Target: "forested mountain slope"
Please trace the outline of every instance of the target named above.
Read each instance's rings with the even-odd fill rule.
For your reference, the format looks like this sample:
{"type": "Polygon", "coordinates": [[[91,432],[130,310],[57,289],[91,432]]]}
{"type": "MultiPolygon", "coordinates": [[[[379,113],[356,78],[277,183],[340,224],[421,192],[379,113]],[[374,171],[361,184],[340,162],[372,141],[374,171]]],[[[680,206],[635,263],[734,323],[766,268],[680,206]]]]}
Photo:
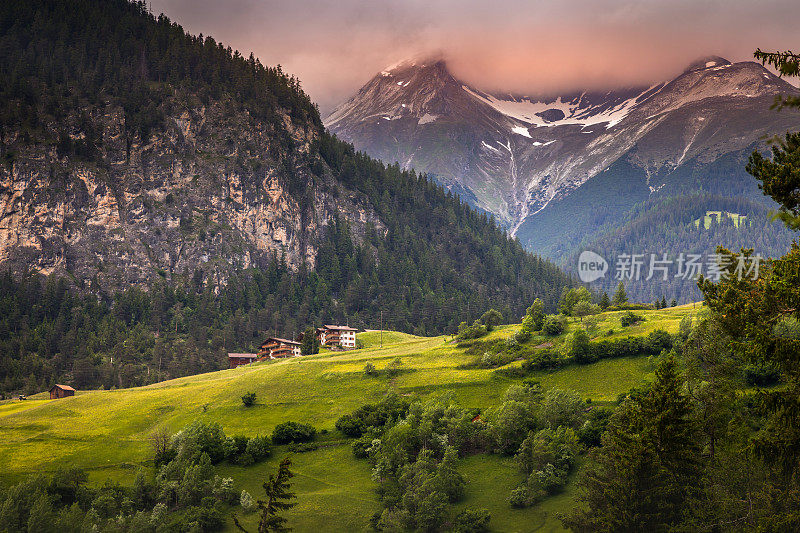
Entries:
{"type": "MultiPolygon", "coordinates": [[[[592,283],[591,287],[598,291],[606,291],[610,296],[619,282],[617,263],[622,254],[642,254],[643,266],[639,280],[625,280],[626,290],[631,300],[639,302],[653,302],[657,299],[677,299],[680,304],[701,300],[702,296],[695,279],[678,276],[677,256],[699,255],[703,264],[703,273],[708,274],[707,265],[719,245],[732,250],[751,248],[763,257],[780,257],[789,250],[796,234],[779,221],[772,220],[770,209],[762,202],[710,193],[698,192],[677,197],[653,198],[635,206],[624,219],[600,227],[596,233],[584,239],[578,248],[597,252],[609,262],[609,270],[603,278],[592,283]],[[647,280],[652,253],[660,261],[665,253],[670,264],[667,279],[663,281],[663,274],[657,271],[651,280],[647,280]]],[[[575,253],[564,260],[568,268],[577,265],[579,253],[575,253]]]]}
{"type": "Polygon", "coordinates": [[[355,326],[377,325],[382,311],[385,326],[423,334],[449,331],[494,305],[509,317],[518,317],[536,296],[553,306],[562,287],[573,282],[550,263],[527,253],[489,219],[423,176],[373,161],[325,133],[317,110],[295,78],[204,36],[191,36],[164,16],[154,17],[143,2],[44,0],[2,3],[0,15],[0,268],[11,273],[2,281],[0,328],[0,379],[6,392],[57,380],[81,380],[81,386],[130,385],[219,367],[225,352],[252,349],[263,335],[276,331],[287,336],[319,322],[349,322],[355,326]],[[25,276],[50,274],[47,284],[25,276]]]}

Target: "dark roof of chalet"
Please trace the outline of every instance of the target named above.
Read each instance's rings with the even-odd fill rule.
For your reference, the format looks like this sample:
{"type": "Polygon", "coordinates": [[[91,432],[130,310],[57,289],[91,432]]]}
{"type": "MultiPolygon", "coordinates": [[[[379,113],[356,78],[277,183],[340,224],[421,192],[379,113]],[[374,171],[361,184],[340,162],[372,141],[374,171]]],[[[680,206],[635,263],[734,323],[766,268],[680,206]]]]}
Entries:
{"type": "Polygon", "coordinates": [[[228,357],[231,358],[257,358],[257,354],[247,353],[228,353],[228,357]]]}
{"type": "Polygon", "coordinates": [[[73,387],[66,385],[59,384],[55,384],[50,390],[52,391],[53,389],[58,388],[68,391],[73,391],[74,393],[75,389],[73,387]]]}
{"type": "Polygon", "coordinates": [[[261,344],[263,345],[270,341],[276,341],[280,343],[295,345],[300,345],[301,343],[297,341],[290,340],[282,338],[274,337],[269,337],[261,344]]]}
{"type": "Polygon", "coordinates": [[[353,331],[357,331],[357,329],[356,328],[352,328],[348,326],[330,325],[325,325],[323,329],[334,330],[353,331]]]}

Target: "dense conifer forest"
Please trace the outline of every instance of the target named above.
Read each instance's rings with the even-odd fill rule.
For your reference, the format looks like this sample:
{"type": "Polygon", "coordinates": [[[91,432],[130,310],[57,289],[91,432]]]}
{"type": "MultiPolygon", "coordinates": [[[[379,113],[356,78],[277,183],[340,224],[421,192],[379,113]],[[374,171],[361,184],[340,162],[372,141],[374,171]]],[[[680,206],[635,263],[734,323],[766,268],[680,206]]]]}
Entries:
{"type": "MultiPolygon", "coordinates": [[[[702,296],[695,279],[676,277],[674,264],[666,281],[657,276],[652,280],[646,280],[651,253],[660,259],[666,251],[669,259],[674,261],[680,253],[701,255],[705,263],[720,245],[733,250],[751,248],[764,257],[779,257],[788,251],[796,233],[771,217],[771,210],[764,202],[743,198],[734,198],[706,192],[696,192],[691,194],[652,199],[637,205],[624,220],[600,231],[598,236],[585,240],[579,248],[596,251],[609,262],[610,273],[593,285],[598,291],[612,292],[620,280],[616,278],[616,260],[622,254],[644,254],[644,266],[639,280],[625,280],[626,289],[633,302],[652,302],[657,298],[676,299],[680,304],[701,300],[702,296]],[[725,213],[721,215],[705,217],[708,212],[725,213]]],[[[577,264],[577,253],[567,262],[569,266],[577,264]]]]}
{"type": "MultiPolygon", "coordinates": [[[[50,0],[29,2],[5,2],[0,9],[0,92],[0,124],[6,132],[21,125],[26,134],[36,133],[44,119],[62,117],[85,99],[93,103],[110,99],[120,102],[125,111],[128,135],[146,137],[151,130],[161,127],[164,117],[159,105],[166,95],[175,91],[187,91],[206,102],[229,94],[251,114],[275,123],[279,122],[278,108],[287,109],[297,122],[318,128],[321,124],[316,107],[301,89],[299,80],[283,72],[280,66],[266,68],[252,54],[247,58],[209,37],[191,35],[163,15],[155,17],[148,10],[146,2],[50,0]]],[[[82,144],[71,148],[86,157],[92,157],[94,137],[88,135],[82,144]]]]}

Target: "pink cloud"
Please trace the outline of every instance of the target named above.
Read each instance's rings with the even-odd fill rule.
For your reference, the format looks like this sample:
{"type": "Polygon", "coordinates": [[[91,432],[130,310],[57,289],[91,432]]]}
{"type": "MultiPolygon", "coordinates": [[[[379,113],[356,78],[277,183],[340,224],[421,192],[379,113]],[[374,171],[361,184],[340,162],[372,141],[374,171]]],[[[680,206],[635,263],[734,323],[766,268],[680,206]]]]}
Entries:
{"type": "Polygon", "coordinates": [[[703,55],[720,55],[734,61],[749,60],[755,47],[782,49],[796,47],[796,21],[800,13],[800,3],[793,0],[769,0],[757,2],[742,0],[504,0],[416,0],[394,1],[356,0],[154,0],[153,12],[163,12],[192,32],[209,34],[247,54],[252,50],[265,64],[282,64],[286,70],[297,75],[324,113],[348,97],[381,68],[400,59],[440,49],[457,75],[483,88],[529,93],[649,84],[679,72],[691,61],[703,55]]]}

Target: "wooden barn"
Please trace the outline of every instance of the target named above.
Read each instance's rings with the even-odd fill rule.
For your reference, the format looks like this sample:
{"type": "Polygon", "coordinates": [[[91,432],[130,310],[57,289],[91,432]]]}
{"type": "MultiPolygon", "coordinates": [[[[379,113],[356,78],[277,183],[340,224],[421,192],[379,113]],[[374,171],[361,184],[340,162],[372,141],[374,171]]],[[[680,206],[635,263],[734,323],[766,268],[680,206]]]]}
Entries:
{"type": "Polygon", "coordinates": [[[269,337],[261,344],[258,356],[263,359],[271,359],[301,356],[301,342],[294,341],[286,339],[274,337],[269,337]]]}
{"type": "Polygon", "coordinates": [[[236,367],[249,364],[257,360],[258,356],[256,354],[248,353],[228,353],[229,363],[229,368],[236,368],[236,367]]]}
{"type": "Polygon", "coordinates": [[[50,390],[50,399],[59,399],[76,395],[75,394],[75,389],[67,385],[55,384],[50,390]]]}
{"type": "Polygon", "coordinates": [[[328,346],[340,346],[344,348],[356,348],[356,338],[355,336],[357,329],[346,326],[332,325],[326,325],[321,328],[317,328],[316,333],[321,345],[328,346]]]}

